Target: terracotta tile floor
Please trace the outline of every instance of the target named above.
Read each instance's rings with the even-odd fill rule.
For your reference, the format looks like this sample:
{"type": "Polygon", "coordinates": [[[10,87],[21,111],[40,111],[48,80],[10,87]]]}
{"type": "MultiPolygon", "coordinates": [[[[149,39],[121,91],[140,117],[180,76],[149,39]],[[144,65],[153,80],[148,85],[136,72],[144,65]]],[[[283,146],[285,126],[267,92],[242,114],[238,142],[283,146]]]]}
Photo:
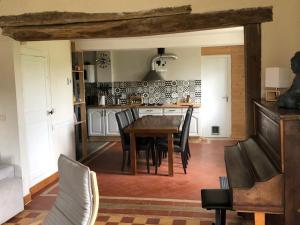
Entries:
{"type": "Polygon", "coordinates": [[[219,176],[226,176],[224,157],[224,145],[231,145],[235,142],[229,141],[204,141],[198,144],[190,144],[192,156],[187,169],[186,176],[183,171],[181,162],[180,155],[175,155],[174,166],[174,177],[167,176],[167,159],[164,160],[163,164],[158,170],[159,175],[154,175],[154,167],[151,167],[151,174],[146,174],[146,164],[144,160],[139,160],[138,165],[138,175],[134,176],[121,172],[122,153],[121,148],[121,144],[117,143],[100,156],[88,163],[91,169],[97,172],[98,181],[101,187],[101,194],[105,196],[118,196],[152,198],[150,197],[173,199],[200,200],[200,190],[203,188],[219,188],[219,176]]]}
{"type": "MultiPolygon", "coordinates": [[[[95,157],[85,163],[93,170],[97,172],[98,184],[100,191],[100,202],[99,215],[96,224],[106,225],[153,224],[180,225],[190,225],[194,224],[203,225],[211,224],[214,219],[214,212],[205,210],[201,208],[200,197],[200,190],[203,188],[219,188],[219,176],[223,176],[226,174],[225,170],[223,149],[225,145],[231,145],[235,143],[231,141],[216,141],[204,142],[204,141],[199,144],[190,144],[192,157],[188,166],[187,175],[184,174],[181,165],[180,156],[175,156],[174,164],[175,172],[174,177],[166,176],[167,172],[167,159],[159,169],[159,175],[155,175],[153,166],[151,169],[151,174],[146,174],[146,165],[143,160],[139,160],[138,167],[138,175],[134,176],[130,175],[126,172],[120,172],[122,156],[121,146],[120,143],[113,143],[105,147],[97,153],[95,157]]],[[[58,192],[58,184],[54,184],[43,192],[25,207],[25,211],[9,221],[6,225],[23,225],[29,221],[38,218],[41,222],[53,204],[58,192]]],[[[234,212],[228,212],[227,217],[228,225],[236,225],[247,224],[234,212]]]]}

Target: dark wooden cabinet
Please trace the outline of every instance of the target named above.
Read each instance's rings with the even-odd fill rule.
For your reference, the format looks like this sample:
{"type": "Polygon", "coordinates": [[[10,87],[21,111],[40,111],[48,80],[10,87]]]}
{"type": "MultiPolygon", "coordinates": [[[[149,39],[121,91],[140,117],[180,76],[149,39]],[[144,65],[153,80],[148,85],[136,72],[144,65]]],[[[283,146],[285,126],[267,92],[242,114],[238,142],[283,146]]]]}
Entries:
{"type": "Polygon", "coordinates": [[[300,225],[300,110],[290,110],[278,108],[276,104],[262,101],[258,101],[254,103],[255,107],[254,113],[255,125],[255,135],[258,139],[260,144],[264,147],[268,156],[274,163],[282,173],[284,178],[283,181],[284,190],[283,197],[284,219],[284,225],[300,225]]]}

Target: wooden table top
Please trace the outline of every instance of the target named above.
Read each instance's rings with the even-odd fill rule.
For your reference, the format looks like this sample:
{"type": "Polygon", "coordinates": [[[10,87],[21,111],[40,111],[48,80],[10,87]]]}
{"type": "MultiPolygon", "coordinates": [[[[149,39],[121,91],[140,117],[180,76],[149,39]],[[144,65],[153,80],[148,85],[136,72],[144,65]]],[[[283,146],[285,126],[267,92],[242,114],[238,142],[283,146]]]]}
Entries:
{"type": "Polygon", "coordinates": [[[150,116],[145,116],[141,118],[140,118],[130,125],[124,129],[124,133],[129,133],[133,131],[135,133],[158,133],[162,134],[173,133],[178,133],[182,122],[182,116],[176,116],[168,115],[160,116],[156,116],[148,115],[150,116]]]}

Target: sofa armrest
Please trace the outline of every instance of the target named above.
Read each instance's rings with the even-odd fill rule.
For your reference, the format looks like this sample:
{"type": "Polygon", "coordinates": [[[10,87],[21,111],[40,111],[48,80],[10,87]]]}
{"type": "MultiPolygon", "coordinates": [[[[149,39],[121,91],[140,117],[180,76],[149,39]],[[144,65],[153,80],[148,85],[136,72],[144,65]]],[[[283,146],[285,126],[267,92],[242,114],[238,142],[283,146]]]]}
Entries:
{"type": "Polygon", "coordinates": [[[8,178],[13,178],[15,175],[14,166],[5,164],[0,164],[0,180],[2,180],[8,178]]]}

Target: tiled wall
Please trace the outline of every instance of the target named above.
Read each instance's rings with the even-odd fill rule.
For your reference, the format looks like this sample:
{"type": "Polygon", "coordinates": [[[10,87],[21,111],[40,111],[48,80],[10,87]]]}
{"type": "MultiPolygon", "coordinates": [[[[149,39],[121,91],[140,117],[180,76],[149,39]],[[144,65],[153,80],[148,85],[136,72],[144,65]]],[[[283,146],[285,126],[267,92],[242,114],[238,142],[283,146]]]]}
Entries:
{"type": "Polygon", "coordinates": [[[113,94],[122,96],[121,101],[122,105],[127,103],[127,98],[126,98],[128,94],[141,94],[144,98],[144,103],[154,104],[161,103],[161,104],[168,103],[176,103],[178,98],[179,99],[185,98],[189,94],[193,103],[201,103],[201,80],[181,80],[163,81],[142,81],[120,82],[101,83],[95,84],[86,84],[86,96],[95,96],[99,92],[102,94],[106,95],[106,104],[112,104],[113,94]]]}

